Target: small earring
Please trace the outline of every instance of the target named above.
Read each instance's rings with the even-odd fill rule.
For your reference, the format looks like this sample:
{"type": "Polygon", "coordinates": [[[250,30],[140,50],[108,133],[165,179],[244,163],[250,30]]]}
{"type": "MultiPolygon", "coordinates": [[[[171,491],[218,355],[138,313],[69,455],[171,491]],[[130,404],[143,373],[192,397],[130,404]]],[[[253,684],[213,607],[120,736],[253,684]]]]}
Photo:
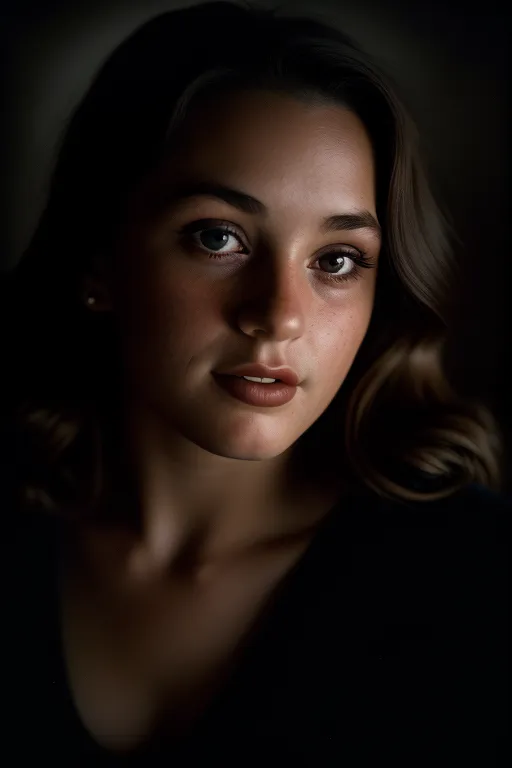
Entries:
{"type": "Polygon", "coordinates": [[[93,296],[91,295],[87,297],[87,304],[90,306],[94,305],[96,302],[96,298],[93,296]]]}

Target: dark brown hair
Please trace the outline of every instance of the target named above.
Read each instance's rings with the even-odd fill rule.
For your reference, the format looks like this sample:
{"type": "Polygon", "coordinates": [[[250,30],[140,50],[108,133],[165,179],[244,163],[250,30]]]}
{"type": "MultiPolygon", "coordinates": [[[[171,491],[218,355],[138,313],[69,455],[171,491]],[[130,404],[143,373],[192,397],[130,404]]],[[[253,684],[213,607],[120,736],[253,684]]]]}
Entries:
{"type": "Polygon", "coordinates": [[[500,437],[490,411],[477,403],[461,400],[451,387],[444,369],[443,355],[454,277],[450,230],[433,199],[422,169],[417,131],[389,80],[349,37],[321,19],[282,16],[279,11],[226,2],[212,2],[162,14],[140,27],[108,57],[72,117],[61,144],[45,209],[28,248],[8,280],[3,301],[4,322],[13,340],[6,347],[8,390],[4,436],[8,479],[20,504],[34,504],[50,510],[83,509],[98,502],[109,476],[108,446],[114,447],[121,382],[118,350],[109,317],[85,310],[82,296],[84,276],[108,260],[129,196],[170,150],[193,102],[226,89],[264,87],[312,102],[326,100],[353,109],[363,121],[374,145],[377,186],[377,212],[384,233],[375,304],[369,329],[351,369],[336,398],[340,452],[351,471],[366,487],[396,499],[426,499],[449,494],[470,482],[500,488],[500,437]],[[432,481],[419,486],[410,479],[417,475],[432,481]]]}

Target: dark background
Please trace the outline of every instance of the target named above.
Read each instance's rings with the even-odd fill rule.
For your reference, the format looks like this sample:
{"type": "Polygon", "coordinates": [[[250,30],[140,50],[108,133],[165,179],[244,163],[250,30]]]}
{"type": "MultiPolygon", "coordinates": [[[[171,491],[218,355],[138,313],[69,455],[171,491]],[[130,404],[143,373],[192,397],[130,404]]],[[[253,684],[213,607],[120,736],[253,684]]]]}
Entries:
{"type": "MultiPolygon", "coordinates": [[[[511,285],[507,123],[509,30],[505,3],[486,2],[473,9],[461,2],[401,2],[389,0],[317,0],[290,2],[283,7],[291,13],[326,13],[337,26],[352,34],[395,80],[418,125],[432,185],[462,241],[461,310],[452,332],[452,360],[458,383],[463,392],[481,397],[494,411],[505,434],[508,457],[507,468],[512,468],[511,376],[506,369],[511,345],[509,303],[511,285]]],[[[96,69],[117,43],[142,22],[160,12],[194,3],[175,0],[60,2],[30,2],[21,0],[0,5],[0,23],[3,87],[2,92],[0,165],[2,198],[0,230],[0,269],[8,269],[18,260],[33,231],[44,200],[57,145],[70,112],[81,97],[96,69]]],[[[211,44],[230,44],[221,40],[211,44]]]]}

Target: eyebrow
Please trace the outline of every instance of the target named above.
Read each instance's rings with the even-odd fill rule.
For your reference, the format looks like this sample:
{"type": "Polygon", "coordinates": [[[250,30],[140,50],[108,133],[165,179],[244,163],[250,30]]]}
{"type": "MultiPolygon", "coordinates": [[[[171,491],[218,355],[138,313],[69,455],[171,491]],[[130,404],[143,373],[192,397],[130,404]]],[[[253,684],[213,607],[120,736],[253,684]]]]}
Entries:
{"type": "MultiPolygon", "coordinates": [[[[238,190],[219,183],[205,181],[199,182],[184,183],[174,186],[166,200],[167,203],[175,203],[192,197],[201,196],[211,197],[219,199],[247,214],[263,214],[267,212],[267,207],[260,201],[252,196],[238,190]]],[[[323,231],[328,232],[347,230],[369,229],[381,239],[381,228],[377,220],[369,210],[361,210],[328,216],[323,219],[321,227],[323,231]]]]}

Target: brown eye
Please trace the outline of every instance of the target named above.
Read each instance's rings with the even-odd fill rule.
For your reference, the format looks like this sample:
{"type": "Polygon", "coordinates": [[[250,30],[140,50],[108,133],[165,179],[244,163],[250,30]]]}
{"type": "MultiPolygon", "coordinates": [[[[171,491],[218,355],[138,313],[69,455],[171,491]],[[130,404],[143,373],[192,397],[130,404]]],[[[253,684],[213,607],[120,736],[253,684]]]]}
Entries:
{"type": "Polygon", "coordinates": [[[329,281],[340,283],[358,279],[363,269],[373,268],[376,264],[369,258],[365,252],[359,251],[350,251],[341,249],[322,254],[316,259],[317,263],[324,262],[325,269],[318,270],[323,273],[323,278],[329,281]]]}
{"type": "Polygon", "coordinates": [[[324,254],[318,259],[318,263],[323,262],[326,271],[333,274],[340,275],[345,275],[350,273],[355,267],[354,254],[340,251],[331,253],[324,254]]]}

